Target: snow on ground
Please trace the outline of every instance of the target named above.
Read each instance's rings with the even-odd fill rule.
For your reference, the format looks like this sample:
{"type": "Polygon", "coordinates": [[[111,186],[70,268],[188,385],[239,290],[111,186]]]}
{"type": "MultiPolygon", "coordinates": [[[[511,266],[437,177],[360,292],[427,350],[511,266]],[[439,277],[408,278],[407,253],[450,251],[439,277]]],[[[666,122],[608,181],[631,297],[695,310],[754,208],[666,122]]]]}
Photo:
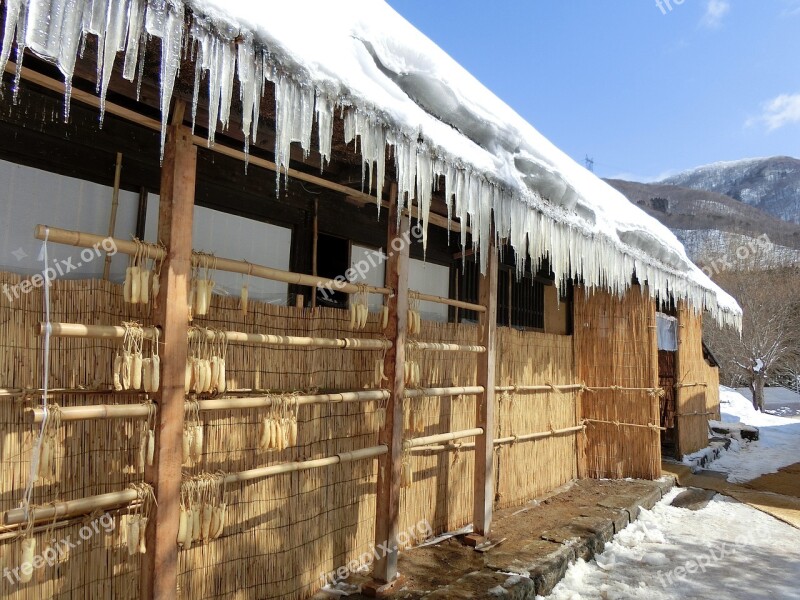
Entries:
{"type": "Polygon", "coordinates": [[[800,461],[800,421],[761,413],[753,409],[752,402],[733,389],[721,386],[720,391],[721,410],[723,423],[741,423],[758,427],[760,432],[760,441],[752,442],[732,440],[731,447],[706,468],[713,470],[728,473],[728,481],[738,483],[752,480],[764,474],[776,472],[781,468],[800,461]]]}
{"type": "Polygon", "coordinates": [[[591,562],[580,560],[570,566],[564,578],[547,598],[551,600],[613,600],[632,599],[653,600],[682,599],[716,600],[723,598],[755,600],[797,598],[800,575],[800,531],[750,507],[718,494],[704,509],[694,511],[669,505],[681,489],[671,491],[652,511],[642,511],[639,519],[614,537],[605,547],[604,552],[591,562]]]}

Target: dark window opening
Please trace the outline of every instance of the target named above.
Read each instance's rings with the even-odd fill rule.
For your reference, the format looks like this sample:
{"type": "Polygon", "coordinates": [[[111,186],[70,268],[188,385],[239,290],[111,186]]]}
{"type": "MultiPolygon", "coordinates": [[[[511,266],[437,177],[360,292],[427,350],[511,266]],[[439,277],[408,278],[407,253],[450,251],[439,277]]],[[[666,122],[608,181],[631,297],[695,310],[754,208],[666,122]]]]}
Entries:
{"type": "MultiPolygon", "coordinates": [[[[344,277],[345,273],[350,267],[350,242],[346,239],[319,233],[317,247],[317,273],[319,277],[333,279],[339,276],[344,277]]],[[[339,291],[317,288],[317,304],[324,307],[343,308],[348,307],[348,294],[339,291]]]]}
{"type": "MultiPolygon", "coordinates": [[[[545,287],[547,283],[529,273],[518,280],[514,267],[506,264],[500,264],[498,273],[497,308],[497,321],[498,325],[522,329],[545,330],[545,287]]],[[[480,268],[473,256],[457,260],[452,271],[451,289],[455,290],[456,298],[469,303],[479,303],[478,295],[480,275],[480,268]]],[[[475,311],[451,308],[449,320],[457,322],[478,322],[479,318],[475,311]]]]}

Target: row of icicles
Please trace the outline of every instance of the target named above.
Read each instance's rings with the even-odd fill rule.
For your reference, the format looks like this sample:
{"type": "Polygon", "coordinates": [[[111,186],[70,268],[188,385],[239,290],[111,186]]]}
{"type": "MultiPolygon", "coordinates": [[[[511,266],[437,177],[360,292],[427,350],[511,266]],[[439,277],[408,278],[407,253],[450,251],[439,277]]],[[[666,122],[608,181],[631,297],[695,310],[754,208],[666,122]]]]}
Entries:
{"type": "Polygon", "coordinates": [[[113,386],[115,391],[143,391],[149,393],[158,392],[160,384],[159,330],[155,328],[150,343],[150,357],[144,358],[145,333],[140,323],[134,322],[123,322],[125,332],[123,338],[121,350],[115,356],[113,367],[113,386]]]}

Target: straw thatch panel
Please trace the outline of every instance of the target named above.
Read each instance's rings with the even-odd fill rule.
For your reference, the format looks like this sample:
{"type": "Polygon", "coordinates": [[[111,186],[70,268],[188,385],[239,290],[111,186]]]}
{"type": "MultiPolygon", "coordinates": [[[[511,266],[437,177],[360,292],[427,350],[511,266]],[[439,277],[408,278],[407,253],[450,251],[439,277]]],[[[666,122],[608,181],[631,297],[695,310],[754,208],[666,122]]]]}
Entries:
{"type": "MultiPolygon", "coordinates": [[[[425,519],[436,533],[455,529],[471,522],[473,506],[474,448],[452,452],[437,450],[410,453],[410,458],[414,476],[413,487],[401,490],[400,531],[409,531],[425,519]]],[[[405,439],[475,428],[476,419],[476,396],[452,396],[405,400],[405,439]],[[410,429],[412,411],[416,432],[410,429]]],[[[421,372],[421,387],[476,386],[477,354],[415,350],[412,341],[407,348],[407,360],[419,362],[421,372]]],[[[473,325],[424,322],[418,340],[429,342],[445,342],[474,345],[479,344],[479,328],[473,325]]],[[[463,443],[474,441],[464,438],[463,443]]]]}
{"type": "MultiPolygon", "coordinates": [[[[518,505],[577,477],[577,439],[580,433],[570,433],[543,439],[517,442],[497,447],[495,457],[497,507],[504,507],[518,505]]],[[[500,387],[513,386],[571,385],[577,382],[573,357],[573,340],[571,336],[519,331],[508,328],[498,328],[496,382],[500,387]]],[[[531,392],[498,392],[496,396],[496,416],[495,439],[568,428],[579,424],[580,415],[576,412],[579,392],[557,392],[552,390],[531,392]]]]}
{"type": "MultiPolygon", "coordinates": [[[[39,481],[33,489],[32,504],[42,505],[58,499],[67,500],[120,490],[144,478],[135,464],[139,443],[139,424],[128,421],[80,421],[65,423],[58,434],[55,475],[48,481],[39,481]]],[[[23,585],[4,579],[0,582],[0,595],[14,600],[50,598],[138,598],[139,557],[129,558],[121,544],[123,537],[116,518],[112,533],[93,536],[59,557],[58,564],[34,571],[33,582],[23,585]]],[[[49,384],[51,388],[85,388],[87,393],[56,397],[51,400],[65,407],[109,403],[139,403],[144,399],[137,395],[110,395],[91,392],[110,389],[115,343],[101,340],[52,339],[49,384]]],[[[42,341],[35,333],[35,328],[43,319],[43,301],[41,289],[34,290],[10,301],[5,294],[0,294],[0,388],[36,390],[42,386],[42,341]]],[[[0,512],[17,507],[22,499],[29,477],[32,448],[38,428],[24,421],[24,409],[41,405],[41,394],[31,394],[0,397],[0,512]]],[[[51,290],[51,320],[109,325],[135,318],[147,322],[139,310],[123,304],[120,286],[100,281],[56,281],[51,290]]],[[[37,534],[37,554],[49,545],[63,550],[68,544],[55,544],[48,539],[78,541],[80,528],[91,519],[77,519],[68,526],[37,534]]],[[[0,567],[17,568],[21,562],[20,540],[9,539],[0,525],[0,567]]],[[[21,280],[19,275],[0,273],[0,284],[17,285],[21,280]]]]}
{"type": "Polygon", "coordinates": [[[702,344],[702,315],[680,303],[678,309],[679,334],[678,336],[676,400],[677,438],[677,452],[679,456],[693,453],[707,446],[708,442],[708,420],[717,417],[719,404],[718,371],[707,364],[704,358],[702,344]]]}
{"type": "MultiPolygon", "coordinates": [[[[331,468],[271,478],[228,488],[228,525],[221,539],[180,554],[180,597],[294,597],[311,595],[320,585],[320,572],[333,570],[369,549],[374,527],[375,461],[361,461],[331,468]],[[248,590],[242,587],[244,569],[249,571],[248,590]]],[[[377,445],[376,403],[303,406],[299,408],[299,447],[272,453],[260,453],[256,448],[260,410],[203,413],[205,428],[204,455],[199,463],[186,466],[187,476],[222,470],[231,472],[377,445]]],[[[129,420],[69,422],[62,427],[54,481],[36,484],[33,504],[79,498],[122,489],[143,479],[136,466],[141,423],[129,420]]],[[[268,348],[261,346],[230,345],[227,353],[228,387],[249,390],[255,388],[283,392],[317,389],[358,390],[372,386],[373,367],[381,352],[268,348]]],[[[16,600],[61,597],[86,598],[138,598],[139,557],[128,558],[117,517],[115,533],[94,537],[64,557],[56,570],[49,567],[36,572],[32,583],[3,589],[3,594],[16,600]]],[[[215,297],[209,320],[196,320],[195,325],[241,331],[324,337],[352,336],[346,312],[327,309],[312,311],[251,302],[248,316],[240,315],[237,299],[215,297]]],[[[0,389],[41,387],[41,342],[34,328],[43,318],[43,298],[37,291],[10,302],[0,294],[0,389]]],[[[123,304],[120,286],[98,281],[56,281],[51,290],[52,321],[113,325],[132,319],[148,324],[145,309],[123,304]]],[[[0,451],[4,467],[0,479],[0,512],[18,506],[28,478],[34,428],[24,421],[24,409],[39,404],[40,396],[0,398],[0,451]]],[[[49,386],[59,388],[110,389],[115,342],[83,339],[52,339],[49,386]]],[[[63,406],[142,402],[141,395],[87,393],[54,398],[63,406]]],[[[0,566],[16,567],[20,559],[19,540],[0,539],[0,566]]],[[[57,530],[51,537],[76,539],[80,522],[57,530]]],[[[381,337],[375,314],[359,337],[381,337]]],[[[18,284],[17,275],[0,275],[0,283],[18,284]]],[[[36,547],[43,548],[44,532],[36,547]]]]}
{"type": "Polygon", "coordinates": [[[613,478],[636,477],[654,479],[661,475],[661,457],[659,429],[659,397],[653,391],[658,385],[658,363],[655,327],[655,303],[639,287],[634,287],[622,297],[598,291],[589,295],[578,289],[575,294],[575,352],[579,376],[589,388],[627,388],[623,389],[602,389],[583,393],[581,399],[582,417],[588,420],[583,453],[584,476],[596,478],[613,478]]]}

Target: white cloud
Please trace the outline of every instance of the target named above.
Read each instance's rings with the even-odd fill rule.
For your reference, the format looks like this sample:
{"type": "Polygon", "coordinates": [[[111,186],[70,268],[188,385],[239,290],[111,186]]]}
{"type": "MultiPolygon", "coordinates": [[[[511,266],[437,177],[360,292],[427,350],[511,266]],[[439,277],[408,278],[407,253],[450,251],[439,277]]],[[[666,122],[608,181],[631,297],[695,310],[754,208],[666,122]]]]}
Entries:
{"type": "Polygon", "coordinates": [[[723,18],[730,10],[730,2],[727,0],[708,0],[706,6],[706,11],[701,23],[706,27],[711,28],[717,28],[721,26],[723,18]]]}
{"type": "Polygon", "coordinates": [[[747,125],[751,126],[758,123],[764,124],[767,130],[771,132],[793,124],[800,124],[800,93],[795,94],[783,94],[763,104],[762,114],[757,117],[749,119],[747,125]]]}

